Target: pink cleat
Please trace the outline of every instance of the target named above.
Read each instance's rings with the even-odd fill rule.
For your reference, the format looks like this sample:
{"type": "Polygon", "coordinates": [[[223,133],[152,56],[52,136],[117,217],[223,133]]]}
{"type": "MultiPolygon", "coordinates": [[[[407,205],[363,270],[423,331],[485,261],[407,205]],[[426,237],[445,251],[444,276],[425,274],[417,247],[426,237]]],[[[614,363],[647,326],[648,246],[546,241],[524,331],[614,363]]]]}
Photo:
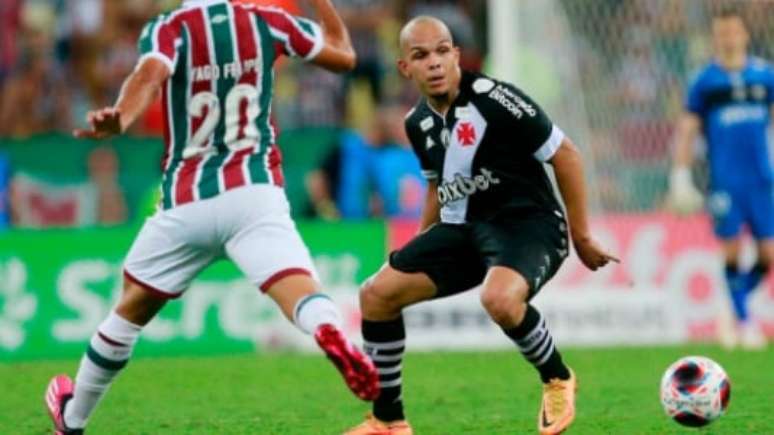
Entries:
{"type": "Polygon", "coordinates": [[[366,401],[373,401],[379,396],[380,390],[378,373],[372,361],[348,341],[340,330],[332,325],[326,324],[319,327],[314,336],[319,346],[326,354],[343,376],[348,387],[359,398],[366,401]]]}
{"type": "Polygon", "coordinates": [[[64,419],[64,407],[67,401],[73,397],[74,386],[72,380],[67,375],[57,375],[50,381],[46,391],[44,399],[50,416],[54,424],[54,435],[80,435],[84,433],[82,429],[68,429],[65,424],[64,419]]]}

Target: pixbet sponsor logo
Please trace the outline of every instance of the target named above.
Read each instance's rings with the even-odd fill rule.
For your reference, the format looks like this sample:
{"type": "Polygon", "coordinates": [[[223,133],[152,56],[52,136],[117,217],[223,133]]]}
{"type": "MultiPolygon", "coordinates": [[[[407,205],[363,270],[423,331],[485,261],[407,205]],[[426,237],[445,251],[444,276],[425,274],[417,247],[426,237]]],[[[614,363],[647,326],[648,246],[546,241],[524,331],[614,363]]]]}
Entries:
{"type": "Polygon", "coordinates": [[[452,202],[464,199],[480,191],[486,191],[493,185],[498,185],[501,181],[495,177],[493,173],[485,168],[481,168],[481,174],[473,177],[466,177],[460,174],[455,174],[453,181],[444,183],[438,188],[438,199],[442,206],[452,202]]]}

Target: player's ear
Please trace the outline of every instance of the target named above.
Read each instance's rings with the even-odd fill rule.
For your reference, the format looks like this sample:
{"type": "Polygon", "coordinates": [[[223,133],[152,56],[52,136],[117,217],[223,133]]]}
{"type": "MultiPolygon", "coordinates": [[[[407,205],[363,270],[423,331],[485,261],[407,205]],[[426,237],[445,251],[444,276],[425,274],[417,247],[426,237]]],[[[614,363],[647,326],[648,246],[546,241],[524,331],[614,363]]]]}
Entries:
{"type": "Polygon", "coordinates": [[[454,54],[456,63],[457,62],[458,64],[461,58],[461,50],[459,46],[454,46],[453,49],[454,54]]]}
{"type": "Polygon", "coordinates": [[[408,64],[403,58],[399,58],[397,62],[397,68],[402,77],[406,79],[411,80],[412,76],[409,70],[408,64]]]}

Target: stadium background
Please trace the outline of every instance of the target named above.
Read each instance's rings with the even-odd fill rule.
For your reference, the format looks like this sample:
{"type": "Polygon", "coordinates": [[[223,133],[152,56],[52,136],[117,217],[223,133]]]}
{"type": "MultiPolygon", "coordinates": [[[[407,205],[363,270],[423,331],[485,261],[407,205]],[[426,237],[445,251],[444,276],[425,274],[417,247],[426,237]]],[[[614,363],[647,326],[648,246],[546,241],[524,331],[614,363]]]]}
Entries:
{"type": "MultiPolygon", "coordinates": [[[[344,310],[349,335],[358,338],[357,285],[380,266],[388,250],[399,246],[413,235],[425,188],[402,133],[402,115],[418,97],[395,73],[396,33],[405,18],[424,12],[447,21],[463,51],[463,66],[512,81],[532,95],[583,149],[592,193],[595,232],[623,263],[591,275],[573,256],[537,299],[562,347],[599,349],[602,359],[609,348],[676,345],[669,355],[697,349],[693,343],[713,341],[719,315],[727,305],[719,253],[706,215],[679,218],[666,213],[665,204],[672,135],[687,80],[712,53],[707,21],[713,8],[736,3],[744,13],[753,36],[752,54],[774,59],[774,6],[770,0],[563,0],[489,1],[341,0],[335,2],[345,14],[361,61],[356,73],[342,78],[292,61],[279,63],[273,113],[279,129],[289,198],[303,235],[312,250],[325,287],[344,310]]],[[[87,109],[112,103],[136,59],[135,42],[144,22],[159,11],[175,6],[176,1],[44,0],[3,0],[0,4],[0,334],[0,362],[67,359],[74,363],[121,290],[121,261],[144,218],[153,212],[158,193],[161,119],[158,105],[125,137],[101,143],[73,140],[68,131],[82,124],[87,109]]],[[[314,350],[313,343],[293,330],[280,313],[229,265],[221,262],[207,271],[180,301],[170,304],[144,333],[136,354],[155,357],[247,354],[272,350],[314,350]]],[[[406,313],[410,349],[498,350],[511,346],[481,309],[476,292],[412,308],[406,313]]],[[[774,286],[771,281],[754,298],[752,311],[770,336],[774,336],[774,286]]],[[[637,364],[638,356],[624,350],[612,358],[637,364]]],[[[273,2],[303,13],[304,1],[273,2]]],[[[749,360],[770,365],[771,352],[749,360]]],[[[664,359],[654,373],[667,367],[664,359]]]]}

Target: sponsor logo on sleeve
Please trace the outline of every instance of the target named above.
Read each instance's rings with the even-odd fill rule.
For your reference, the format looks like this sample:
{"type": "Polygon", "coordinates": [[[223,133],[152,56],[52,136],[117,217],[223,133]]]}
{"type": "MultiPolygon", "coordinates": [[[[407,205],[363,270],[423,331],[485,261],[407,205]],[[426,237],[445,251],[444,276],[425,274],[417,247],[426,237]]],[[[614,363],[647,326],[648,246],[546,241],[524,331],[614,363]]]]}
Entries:
{"type": "Polygon", "coordinates": [[[473,89],[476,93],[481,94],[489,92],[495,87],[495,82],[489,79],[485,78],[478,78],[473,84],[473,89]]]}
{"type": "Polygon", "coordinates": [[[526,112],[526,114],[531,117],[535,117],[537,115],[537,111],[534,106],[528,103],[522,98],[503,85],[498,85],[488,96],[501,105],[518,119],[524,118],[526,112]]]}

